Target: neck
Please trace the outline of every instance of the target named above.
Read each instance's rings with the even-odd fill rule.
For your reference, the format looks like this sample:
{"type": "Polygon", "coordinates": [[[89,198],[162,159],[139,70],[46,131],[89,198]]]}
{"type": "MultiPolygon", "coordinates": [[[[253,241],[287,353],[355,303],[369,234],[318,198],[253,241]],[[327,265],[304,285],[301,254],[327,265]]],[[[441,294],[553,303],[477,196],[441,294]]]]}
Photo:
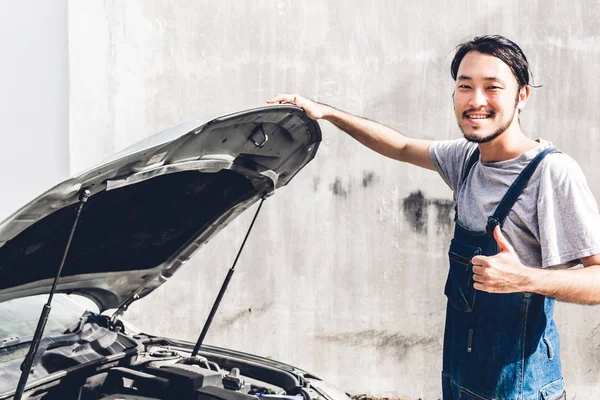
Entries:
{"type": "Polygon", "coordinates": [[[490,142],[479,144],[480,153],[482,162],[486,163],[503,161],[516,158],[528,151],[536,147],[539,143],[536,141],[527,137],[520,128],[518,121],[513,121],[510,127],[499,136],[490,142]]]}

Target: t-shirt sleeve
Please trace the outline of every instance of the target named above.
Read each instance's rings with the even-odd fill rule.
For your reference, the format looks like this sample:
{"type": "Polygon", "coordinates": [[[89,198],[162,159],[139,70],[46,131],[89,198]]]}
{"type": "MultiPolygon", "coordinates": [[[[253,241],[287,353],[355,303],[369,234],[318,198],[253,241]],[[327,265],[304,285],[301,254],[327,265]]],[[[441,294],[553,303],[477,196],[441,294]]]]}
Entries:
{"type": "Polygon", "coordinates": [[[462,180],[462,175],[467,159],[475,149],[477,145],[469,142],[464,139],[456,139],[456,140],[434,141],[429,148],[429,157],[437,171],[446,183],[452,190],[456,194],[459,184],[462,180]]]}
{"type": "Polygon", "coordinates": [[[579,166],[570,158],[562,154],[553,157],[554,171],[542,175],[540,185],[540,194],[538,198],[538,220],[542,258],[542,267],[571,266],[578,264],[580,258],[600,254],[600,217],[596,201],[579,166]],[[564,162],[562,167],[555,168],[561,157],[564,162]]]}

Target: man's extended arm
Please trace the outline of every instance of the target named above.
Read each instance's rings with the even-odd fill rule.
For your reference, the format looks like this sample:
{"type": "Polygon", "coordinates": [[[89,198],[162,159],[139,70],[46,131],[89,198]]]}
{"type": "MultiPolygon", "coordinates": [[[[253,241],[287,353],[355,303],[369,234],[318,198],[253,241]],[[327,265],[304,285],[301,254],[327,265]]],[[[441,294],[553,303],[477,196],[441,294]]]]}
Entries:
{"type": "Polygon", "coordinates": [[[536,293],[562,301],[589,305],[600,304],[600,255],[594,255],[579,259],[585,268],[570,270],[552,270],[527,267],[522,264],[513,248],[506,240],[502,234],[499,227],[495,227],[494,236],[498,244],[500,251],[497,255],[488,257],[482,256],[477,256],[472,259],[475,284],[475,289],[493,293],[531,292],[536,293]]]}
{"type": "Polygon", "coordinates": [[[536,269],[532,277],[530,284],[531,288],[529,291],[537,293],[563,301],[589,305],[600,304],[600,254],[579,259],[585,268],[570,270],[556,270],[536,269]]]}
{"type": "Polygon", "coordinates": [[[435,169],[429,157],[429,146],[432,141],[410,138],[390,128],[376,122],[350,114],[327,105],[315,102],[298,95],[288,94],[280,94],[267,102],[272,104],[277,103],[292,103],[302,108],[311,119],[324,119],[332,123],[369,148],[383,155],[397,160],[407,162],[425,168],[433,170],[435,169]]]}

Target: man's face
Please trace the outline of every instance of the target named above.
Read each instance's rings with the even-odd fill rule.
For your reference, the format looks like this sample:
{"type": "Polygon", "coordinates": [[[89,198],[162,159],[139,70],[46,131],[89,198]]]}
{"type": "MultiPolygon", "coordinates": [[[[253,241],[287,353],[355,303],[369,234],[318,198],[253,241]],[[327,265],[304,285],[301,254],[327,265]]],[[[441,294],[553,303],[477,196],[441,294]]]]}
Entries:
{"type": "Polygon", "coordinates": [[[480,143],[488,142],[499,136],[514,123],[518,125],[518,118],[517,107],[523,107],[528,95],[527,86],[519,90],[518,83],[509,66],[497,57],[472,51],[466,54],[460,63],[453,97],[455,114],[460,128],[465,138],[470,141],[480,143]]]}

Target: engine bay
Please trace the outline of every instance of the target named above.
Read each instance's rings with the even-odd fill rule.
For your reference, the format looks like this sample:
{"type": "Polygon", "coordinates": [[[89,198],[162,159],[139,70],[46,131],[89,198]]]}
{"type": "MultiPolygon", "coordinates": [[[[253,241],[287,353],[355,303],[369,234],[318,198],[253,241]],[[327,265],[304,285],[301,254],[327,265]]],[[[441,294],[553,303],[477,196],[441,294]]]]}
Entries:
{"type": "MultiPolygon", "coordinates": [[[[207,350],[203,348],[197,356],[191,357],[191,347],[181,342],[139,335],[133,337],[138,347],[132,355],[120,360],[82,368],[29,391],[29,399],[53,400],[58,399],[96,400],[100,399],[115,400],[119,399],[160,400],[174,399],[189,400],[257,400],[257,398],[293,400],[306,400],[327,399],[327,397],[311,386],[304,373],[291,367],[268,360],[223,349],[207,350]]],[[[132,339],[119,332],[120,339],[132,339]]]]}
{"type": "Polygon", "coordinates": [[[82,396],[81,399],[109,398],[128,398],[120,395],[143,396],[159,399],[237,400],[251,400],[260,397],[303,400],[311,400],[319,396],[301,376],[243,359],[236,359],[221,355],[205,353],[195,357],[190,357],[183,352],[167,347],[150,346],[130,367],[115,367],[109,370],[100,387],[83,386],[82,390],[91,393],[91,397],[82,396]],[[100,397],[92,397],[96,394],[100,397]]]}

